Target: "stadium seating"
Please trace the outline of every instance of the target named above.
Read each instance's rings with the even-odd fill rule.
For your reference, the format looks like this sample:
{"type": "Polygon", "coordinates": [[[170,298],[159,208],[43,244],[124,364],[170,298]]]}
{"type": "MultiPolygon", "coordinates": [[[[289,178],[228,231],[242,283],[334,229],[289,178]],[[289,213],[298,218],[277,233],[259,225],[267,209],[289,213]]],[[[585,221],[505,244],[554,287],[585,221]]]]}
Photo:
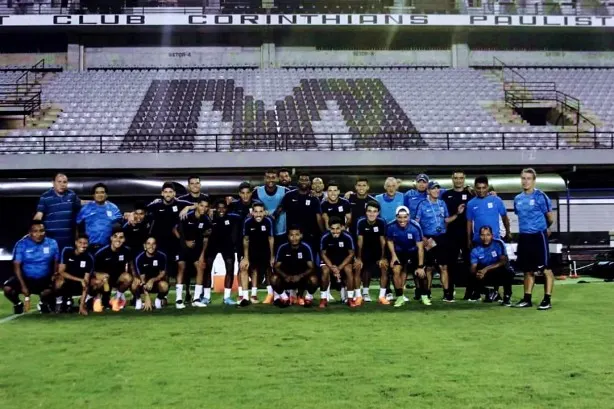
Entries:
{"type": "MultiPolygon", "coordinates": [[[[279,69],[263,70],[241,69],[213,70],[107,70],[61,73],[43,89],[43,102],[64,110],[48,129],[10,131],[9,136],[40,142],[34,149],[23,149],[23,145],[5,140],[0,144],[1,151],[40,151],[45,136],[45,150],[50,152],[141,151],[206,151],[294,149],[298,150],[397,149],[547,149],[565,146],[565,140],[556,136],[556,127],[532,126],[522,122],[501,124],[488,108],[488,104],[502,103],[504,97],[501,81],[475,69],[404,68],[400,69],[279,69]]],[[[561,89],[584,100],[597,117],[612,118],[610,91],[614,70],[528,70],[526,74],[537,79],[552,75],[561,80],[561,89]]],[[[601,122],[600,126],[606,133],[614,129],[610,123],[601,122]]]]}

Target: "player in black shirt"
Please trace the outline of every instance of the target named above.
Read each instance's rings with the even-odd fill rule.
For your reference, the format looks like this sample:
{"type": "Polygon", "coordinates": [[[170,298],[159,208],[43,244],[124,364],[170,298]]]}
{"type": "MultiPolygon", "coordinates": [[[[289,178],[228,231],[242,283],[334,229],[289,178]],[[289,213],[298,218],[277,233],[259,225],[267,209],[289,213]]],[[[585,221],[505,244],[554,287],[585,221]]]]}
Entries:
{"type": "Polygon", "coordinates": [[[188,185],[188,193],[184,195],[178,197],[179,200],[185,201],[194,204],[198,203],[200,200],[204,199],[208,202],[210,201],[208,194],[201,193],[201,184],[200,177],[192,175],[188,177],[187,181],[188,185]]]}
{"type": "Polygon", "coordinates": [[[146,219],[147,206],[142,202],[137,202],[134,206],[131,219],[123,225],[123,229],[126,241],[126,245],[133,251],[133,258],[141,252],[142,252],[143,246],[149,235],[150,226],[146,219]]]}
{"type": "Polygon", "coordinates": [[[253,190],[251,186],[248,182],[242,182],[239,186],[239,199],[231,202],[228,208],[228,213],[234,213],[239,215],[242,223],[250,216],[252,212],[252,208],[255,201],[252,197],[253,195],[253,190]]]}
{"type": "Polygon", "coordinates": [[[376,201],[374,197],[368,194],[369,188],[368,179],[359,176],[355,184],[355,192],[348,192],[345,197],[350,204],[351,212],[351,218],[350,233],[356,240],[357,236],[356,227],[358,220],[366,215],[367,204],[372,201],[376,201]]]}
{"type": "MultiPolygon", "coordinates": [[[[281,245],[277,251],[275,261],[274,271],[271,276],[270,283],[275,292],[275,304],[281,307],[290,305],[289,298],[285,290],[298,289],[299,294],[303,294],[306,290],[309,294],[313,294],[318,288],[319,282],[316,272],[314,261],[314,255],[310,246],[306,243],[302,241],[302,234],[299,226],[294,225],[290,225],[288,229],[288,243],[281,245]]],[[[304,306],[310,306],[312,301],[309,298],[304,301],[304,306]]]]}
{"type": "MultiPolygon", "coordinates": [[[[237,305],[236,301],[231,298],[231,294],[234,277],[234,271],[235,253],[239,250],[241,225],[239,215],[232,213],[227,213],[227,203],[223,200],[216,202],[214,219],[212,221],[212,227],[210,236],[204,246],[203,255],[206,266],[205,276],[210,278],[213,264],[217,254],[221,254],[224,261],[226,274],[225,277],[224,304],[229,305],[237,305]]],[[[204,300],[207,304],[210,300],[204,300]]]]}
{"type": "Polygon", "coordinates": [[[360,287],[360,270],[355,275],[352,262],[354,258],[354,242],[349,233],[343,231],[343,225],[341,219],[334,215],[329,221],[330,231],[324,234],[320,243],[322,261],[321,268],[322,274],[320,308],[326,308],[328,301],[328,289],[331,279],[331,274],[335,279],[338,290],[344,281],[348,291],[348,305],[353,308],[357,306],[354,299],[354,290],[356,286],[360,287]]]}
{"type": "Polygon", "coordinates": [[[253,205],[252,210],[252,216],[247,218],[243,225],[243,257],[240,263],[240,284],[243,289],[241,304],[243,306],[250,304],[250,297],[248,289],[250,277],[252,282],[251,293],[251,303],[258,303],[257,293],[259,278],[266,277],[268,282],[270,275],[271,269],[274,264],[274,227],[273,220],[269,217],[265,215],[264,205],[258,202],[253,205]]]}
{"type": "Polygon", "coordinates": [[[380,288],[386,290],[388,287],[388,270],[389,264],[386,258],[386,223],[384,219],[379,217],[380,211],[380,205],[377,201],[373,200],[366,204],[366,216],[360,218],[357,222],[356,227],[357,233],[355,269],[361,272],[363,288],[363,297],[365,302],[371,302],[369,291],[369,287],[371,278],[379,274],[380,278],[380,288]]]}
{"type": "Polygon", "coordinates": [[[289,170],[285,168],[282,168],[278,170],[277,174],[279,182],[279,185],[284,187],[289,191],[297,189],[297,186],[292,185],[292,177],[289,170]]]}
{"type": "Polygon", "coordinates": [[[156,238],[150,236],[146,241],[144,246],[145,250],[136,257],[134,264],[138,289],[136,305],[137,310],[142,309],[146,311],[152,311],[150,293],[158,293],[155,302],[155,308],[158,309],[162,308],[164,299],[169,289],[168,279],[166,275],[167,257],[163,252],[157,250],[156,238]],[[141,292],[144,296],[144,304],[141,298],[141,292]]]}
{"type": "MultiPolygon", "coordinates": [[[[176,308],[181,309],[185,308],[183,301],[183,289],[186,276],[186,267],[191,265],[196,269],[196,283],[193,304],[199,307],[205,307],[208,305],[200,299],[203,292],[204,271],[205,269],[204,259],[202,252],[206,238],[211,231],[213,226],[208,216],[209,208],[209,204],[208,199],[203,198],[198,201],[194,210],[190,210],[187,214],[185,219],[181,220],[175,228],[175,235],[180,239],[180,247],[178,261],[178,269],[176,285],[176,308]]],[[[208,278],[208,288],[211,288],[210,278],[208,278]]]]}
{"type": "MultiPolygon", "coordinates": [[[[453,262],[448,268],[448,276],[441,279],[449,281],[448,288],[448,298],[453,297],[455,281],[460,282],[462,278],[466,285],[467,280],[470,275],[470,268],[469,263],[470,249],[467,240],[467,227],[466,210],[458,214],[458,209],[461,204],[466,205],[474,196],[474,191],[466,186],[465,181],[465,173],[460,170],[452,172],[453,189],[445,191],[441,198],[445,203],[450,216],[457,215],[457,219],[446,225],[446,233],[451,259],[457,259],[460,251],[463,262],[460,266],[457,262],[453,262]]],[[[466,294],[468,300],[471,294],[466,294]]]]}
{"type": "Polygon", "coordinates": [[[344,226],[349,228],[351,225],[351,207],[349,201],[339,197],[340,193],[338,184],[332,180],[329,184],[327,192],[327,197],[321,201],[322,216],[326,230],[330,230],[330,224],[329,220],[333,217],[339,218],[344,226]]]}
{"type": "Polygon", "coordinates": [[[119,229],[114,229],[113,233],[110,239],[110,244],[100,249],[95,256],[95,277],[92,281],[92,288],[97,293],[102,293],[102,306],[100,306],[100,298],[95,303],[94,310],[99,311],[103,307],[108,308],[110,304],[114,311],[120,311],[125,305],[126,300],[124,292],[130,289],[134,291],[132,287],[133,281],[133,276],[131,273],[132,255],[132,251],[124,245],[125,241],[124,233],[119,229]],[[110,303],[110,293],[113,288],[117,289],[115,299],[110,303]]]}
{"type": "Polygon", "coordinates": [[[308,244],[315,252],[319,252],[319,241],[321,234],[324,230],[324,226],[320,202],[310,195],[311,179],[308,174],[303,173],[299,175],[299,185],[298,189],[286,193],[282,200],[280,209],[286,212],[287,222],[288,226],[293,225],[297,226],[301,229],[302,235],[302,240],[308,244]]]}
{"type": "Polygon", "coordinates": [[[74,295],[80,295],[79,313],[83,315],[88,315],[86,305],[88,298],[88,291],[90,287],[90,279],[93,275],[94,269],[94,258],[88,250],[89,239],[86,234],[79,234],[75,242],[74,247],[65,247],[62,252],[57,276],[54,283],[57,292],[63,294],[65,301],[62,305],[66,311],[70,311],[72,302],[71,297],[74,295]]]}

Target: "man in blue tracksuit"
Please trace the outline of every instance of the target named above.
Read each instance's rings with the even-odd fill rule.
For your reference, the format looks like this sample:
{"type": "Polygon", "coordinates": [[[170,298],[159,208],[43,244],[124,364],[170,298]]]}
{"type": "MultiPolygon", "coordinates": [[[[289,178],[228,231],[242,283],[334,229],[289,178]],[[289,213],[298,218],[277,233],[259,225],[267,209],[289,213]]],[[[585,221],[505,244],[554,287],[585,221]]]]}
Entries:
{"type": "Polygon", "coordinates": [[[505,244],[502,240],[493,235],[493,228],[489,225],[483,225],[479,231],[480,241],[472,250],[470,256],[471,269],[470,284],[474,291],[469,301],[478,301],[481,294],[485,294],[485,302],[501,301],[501,299],[497,290],[492,290],[486,291],[485,286],[490,285],[497,287],[502,284],[504,291],[504,296],[502,301],[502,305],[507,306],[511,306],[512,285],[514,275],[513,271],[508,268],[508,259],[505,244]]]}
{"type": "Polygon", "coordinates": [[[536,173],[534,169],[528,168],[521,171],[521,182],[523,191],[514,198],[514,212],[518,216],[519,232],[517,255],[517,265],[524,273],[524,298],[514,306],[521,308],[527,308],[532,306],[531,294],[535,283],[534,275],[536,271],[543,271],[545,277],[544,288],[544,297],[538,308],[540,310],[547,310],[551,308],[551,298],[554,282],[554,276],[549,264],[549,250],[548,237],[550,233],[549,227],[553,224],[554,219],[552,211],[552,204],[550,199],[544,192],[535,188],[536,178],[536,173]]]}
{"type": "Polygon", "coordinates": [[[89,237],[89,250],[93,255],[102,247],[108,245],[112,232],[114,223],[120,223],[123,219],[122,214],[117,206],[113,203],[107,200],[108,194],[107,186],[103,183],[97,183],[92,187],[92,192],[94,200],[85,204],[78,213],[76,220],[77,225],[84,226],[84,231],[89,237]]]}

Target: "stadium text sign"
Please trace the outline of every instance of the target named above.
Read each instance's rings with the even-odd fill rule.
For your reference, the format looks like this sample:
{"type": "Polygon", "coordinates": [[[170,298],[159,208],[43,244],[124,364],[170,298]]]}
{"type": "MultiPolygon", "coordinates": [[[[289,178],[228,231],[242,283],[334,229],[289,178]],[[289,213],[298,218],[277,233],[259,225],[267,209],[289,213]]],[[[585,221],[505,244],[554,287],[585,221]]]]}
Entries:
{"type": "Polygon", "coordinates": [[[614,27],[614,16],[559,16],[507,15],[428,15],[406,14],[282,14],[278,15],[222,14],[210,15],[161,13],[155,14],[131,15],[127,14],[95,15],[0,15],[0,26],[8,27],[61,26],[186,26],[194,25],[199,26],[459,26],[480,27],[484,26],[505,27],[524,27],[528,26],[543,27],[614,27]]]}

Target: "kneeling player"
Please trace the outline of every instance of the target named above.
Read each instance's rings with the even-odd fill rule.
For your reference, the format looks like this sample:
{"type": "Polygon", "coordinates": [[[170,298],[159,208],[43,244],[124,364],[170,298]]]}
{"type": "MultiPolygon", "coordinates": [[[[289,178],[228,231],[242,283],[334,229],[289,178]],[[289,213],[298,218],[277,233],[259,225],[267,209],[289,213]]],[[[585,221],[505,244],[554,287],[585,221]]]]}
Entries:
{"type": "Polygon", "coordinates": [[[513,277],[513,273],[508,267],[508,259],[504,242],[499,239],[494,239],[491,226],[482,226],[479,231],[481,243],[471,250],[471,263],[472,283],[476,293],[471,296],[470,300],[475,301],[479,300],[481,294],[485,294],[485,302],[501,301],[498,291],[492,290],[487,291],[485,287],[491,285],[496,287],[503,286],[504,292],[504,296],[502,302],[503,306],[511,306],[511,301],[513,277]]]}
{"type": "Polygon", "coordinates": [[[84,234],[80,234],[75,241],[74,247],[65,247],[62,252],[58,275],[55,281],[56,292],[63,295],[64,303],[60,304],[60,310],[70,311],[72,304],[72,297],[76,295],[80,295],[79,313],[83,315],[88,315],[86,304],[92,298],[88,293],[90,286],[90,280],[93,275],[94,269],[94,258],[88,250],[89,238],[84,234]]]}
{"type": "Polygon", "coordinates": [[[396,220],[389,225],[387,229],[387,242],[391,257],[390,265],[392,266],[394,285],[397,298],[394,307],[402,307],[406,302],[403,292],[409,271],[413,270],[417,278],[417,291],[419,291],[422,303],[426,305],[431,305],[428,290],[427,276],[424,267],[424,251],[422,230],[416,221],[409,221],[409,211],[407,207],[403,206],[399,206],[396,211],[396,220]]]}
{"type": "Polygon", "coordinates": [[[379,216],[381,206],[375,201],[369,201],[366,206],[366,216],[360,218],[356,224],[357,236],[356,250],[357,256],[354,265],[354,269],[361,275],[363,286],[364,302],[371,302],[369,294],[369,284],[373,275],[380,274],[380,291],[379,302],[385,304],[391,303],[386,298],[386,291],[388,287],[388,270],[389,264],[385,257],[386,239],[386,223],[384,219],[379,216]]]}
{"type": "Polygon", "coordinates": [[[31,294],[40,294],[40,312],[45,313],[51,312],[54,296],[52,286],[52,280],[57,268],[59,257],[58,245],[55,240],[45,237],[45,227],[43,223],[35,220],[31,222],[29,234],[16,243],[13,253],[13,268],[15,275],[4,283],[4,294],[13,304],[14,314],[20,314],[24,312],[24,305],[19,298],[19,293],[24,294],[27,312],[31,294]]]}
{"type": "Polygon", "coordinates": [[[196,282],[194,296],[192,305],[199,307],[206,307],[209,301],[211,284],[210,279],[210,274],[205,281],[205,264],[202,252],[206,238],[210,233],[212,228],[212,224],[208,216],[209,204],[207,197],[201,197],[197,203],[194,209],[189,211],[184,219],[180,221],[174,232],[176,236],[180,238],[180,246],[176,290],[176,308],[181,309],[185,308],[183,301],[183,294],[184,280],[186,272],[186,267],[191,264],[196,269],[196,282]],[[205,285],[209,290],[206,296],[202,298],[203,292],[203,282],[206,281],[205,285]]]}
{"type": "Polygon", "coordinates": [[[273,220],[269,217],[265,215],[264,205],[259,202],[252,205],[252,216],[247,218],[244,223],[243,230],[243,258],[240,263],[240,277],[243,290],[241,305],[246,307],[250,302],[249,291],[247,290],[250,278],[252,283],[251,302],[258,303],[257,292],[259,277],[266,277],[267,281],[270,279],[271,268],[274,263],[273,253],[274,245],[274,229],[273,220]]]}
{"type": "Polygon", "coordinates": [[[110,244],[100,249],[95,255],[95,277],[91,280],[92,290],[97,293],[102,295],[102,300],[98,299],[94,302],[94,312],[100,312],[105,308],[112,308],[115,312],[124,308],[126,301],[124,292],[130,289],[134,292],[137,288],[132,288],[133,280],[130,266],[132,262],[131,254],[131,250],[124,245],[125,241],[124,233],[121,228],[114,228],[113,233],[110,239],[110,244]],[[114,287],[116,290],[116,297],[111,301],[110,299],[111,291],[114,287]]]}
{"type": "Polygon", "coordinates": [[[163,301],[167,294],[169,289],[168,279],[166,274],[167,256],[162,252],[157,250],[157,245],[155,237],[149,237],[144,245],[145,251],[140,253],[136,258],[134,263],[137,279],[135,276],[136,286],[139,289],[134,293],[137,298],[136,305],[137,310],[142,309],[146,311],[152,311],[150,293],[157,293],[155,304],[155,309],[161,309],[163,305],[163,301]],[[144,297],[144,304],[140,296],[142,291],[144,297]]]}
{"type": "Polygon", "coordinates": [[[354,258],[354,244],[350,234],[342,230],[344,225],[339,217],[334,216],[329,219],[329,231],[321,238],[321,255],[322,259],[321,270],[322,271],[320,308],[324,308],[327,306],[328,290],[332,274],[336,281],[336,286],[339,290],[344,280],[348,291],[348,305],[353,308],[361,304],[362,300],[360,297],[360,272],[353,269],[352,262],[354,258]],[[354,289],[358,289],[357,300],[354,299],[355,293],[354,289]]]}
{"type": "MultiPolygon", "coordinates": [[[[289,298],[285,291],[298,288],[300,295],[306,291],[312,294],[318,289],[319,281],[315,270],[314,257],[311,247],[302,241],[302,235],[300,227],[293,225],[288,230],[288,242],[280,246],[277,252],[274,269],[270,283],[274,290],[276,299],[274,303],[280,307],[284,307],[290,305],[289,298]]],[[[305,306],[311,306],[310,300],[305,300],[305,306]]]]}

